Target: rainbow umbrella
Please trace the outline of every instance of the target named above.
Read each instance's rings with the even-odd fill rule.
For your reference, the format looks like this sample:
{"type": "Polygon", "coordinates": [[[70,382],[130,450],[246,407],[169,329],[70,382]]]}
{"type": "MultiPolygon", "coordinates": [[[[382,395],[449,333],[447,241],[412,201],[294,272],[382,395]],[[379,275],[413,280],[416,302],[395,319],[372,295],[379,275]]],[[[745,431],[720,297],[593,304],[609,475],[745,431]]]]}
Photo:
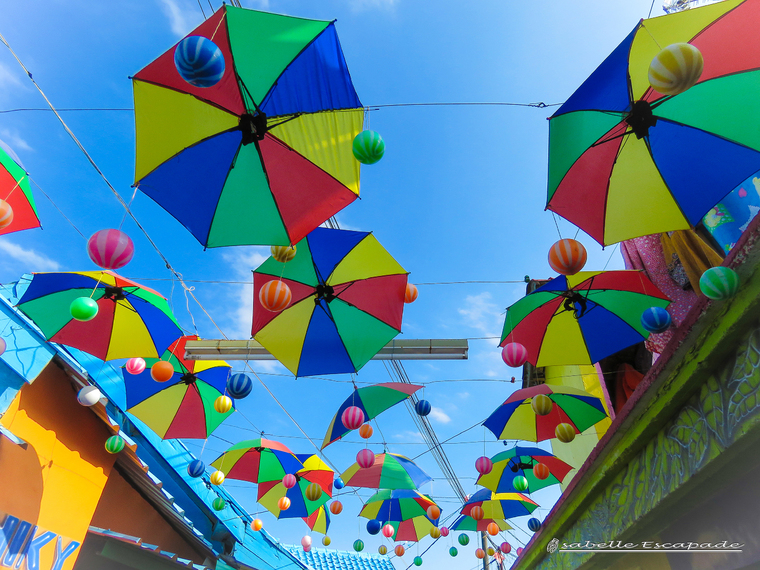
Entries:
{"type": "Polygon", "coordinates": [[[174,216],[206,247],[238,245],[288,245],[295,243],[358,197],[360,168],[352,153],[352,140],[362,129],[364,110],[353,87],[333,22],[311,20],[224,6],[188,35],[212,39],[224,57],[225,69],[221,81],[210,87],[195,87],[181,78],[174,64],[175,46],[133,77],[136,130],[136,158],[135,181],[139,189],[174,216]]]}
{"type": "Polygon", "coordinates": [[[416,542],[429,535],[432,528],[437,527],[439,518],[434,520],[425,515],[420,515],[402,521],[392,520],[380,520],[383,525],[390,524],[394,529],[394,533],[390,538],[395,541],[403,541],[416,542]]]}
{"type": "Polygon", "coordinates": [[[278,518],[310,517],[331,498],[334,473],[317,455],[297,454],[296,458],[302,463],[302,468],[294,473],[297,482],[295,486],[289,489],[285,488],[281,480],[259,481],[257,501],[278,518]],[[323,490],[318,500],[310,500],[307,496],[307,489],[312,483],[316,483],[323,490]],[[291,506],[285,511],[280,510],[278,503],[283,496],[291,500],[291,506]]]}
{"type": "Polygon", "coordinates": [[[297,244],[295,259],[283,264],[270,257],[254,273],[254,302],[252,335],[278,360],[296,376],[305,376],[356,372],[400,332],[407,278],[407,273],[379,243],[371,233],[318,228],[297,244]],[[260,303],[259,292],[266,283],[280,279],[291,288],[292,302],[289,307],[278,313],[266,310],[260,303]]]}
{"type": "Polygon", "coordinates": [[[532,493],[547,486],[561,483],[571,470],[571,466],[549,452],[537,447],[525,447],[517,446],[511,449],[499,453],[492,457],[493,467],[489,473],[480,475],[476,483],[498,493],[514,491],[513,481],[518,475],[526,478],[528,482],[527,493],[532,493]],[[542,480],[537,478],[533,472],[533,466],[539,463],[546,465],[549,470],[549,476],[542,480]]]}
{"type": "Polygon", "coordinates": [[[18,308],[36,324],[48,340],[81,350],[104,360],[136,357],[157,358],[179,337],[183,334],[165,298],[155,291],[108,271],[91,271],[93,272],[34,273],[18,304],[18,308]],[[77,297],[90,297],[96,301],[99,309],[96,318],[86,322],[77,321],[72,318],[69,307],[77,297]]]}
{"type": "Polygon", "coordinates": [[[362,468],[356,462],[339,476],[347,486],[383,489],[415,489],[433,479],[423,471],[410,459],[402,455],[390,453],[375,454],[374,464],[368,468],[362,468]]]}
{"type": "Polygon", "coordinates": [[[303,463],[284,445],[278,442],[261,438],[239,442],[232,446],[212,463],[211,466],[225,473],[226,478],[248,481],[254,483],[281,481],[285,474],[294,474],[303,468],[303,463]]]}
{"type": "Polygon", "coordinates": [[[499,439],[511,439],[531,441],[535,442],[555,438],[555,429],[558,424],[565,423],[571,424],[577,433],[581,433],[608,416],[600,399],[585,391],[568,386],[544,384],[517,390],[482,423],[499,439]],[[540,394],[547,396],[553,403],[550,413],[542,416],[535,413],[531,406],[533,398],[540,394]]]}
{"type": "Polygon", "coordinates": [[[484,510],[484,518],[497,520],[501,520],[530,514],[540,506],[529,498],[522,494],[518,493],[495,493],[488,489],[481,489],[472,495],[462,508],[461,513],[469,518],[472,507],[479,506],[484,510]]]}
{"type": "MultiPolygon", "coordinates": [[[[404,489],[392,490],[380,490],[367,500],[359,515],[366,518],[378,520],[382,522],[405,521],[417,517],[427,517],[427,509],[431,506],[436,504],[430,497],[422,494],[415,490],[404,489]]],[[[438,519],[429,519],[433,524],[437,524],[438,519]]]]}
{"type": "Polygon", "coordinates": [[[312,531],[322,534],[327,534],[331,521],[330,513],[323,505],[307,517],[302,517],[304,521],[312,531]]]}
{"type": "MultiPolygon", "coordinates": [[[[395,382],[378,384],[355,389],[352,393],[341,405],[331,421],[322,445],[322,449],[346,435],[351,431],[342,423],[342,414],[348,407],[355,406],[360,408],[364,414],[366,422],[393,406],[408,398],[423,386],[395,382]]],[[[408,489],[417,487],[404,487],[408,489]]],[[[369,487],[376,487],[374,484],[369,487]]]]}
{"type": "Polygon", "coordinates": [[[466,531],[479,531],[483,532],[487,531],[489,524],[494,522],[498,526],[500,531],[505,531],[513,529],[504,519],[498,519],[484,518],[478,521],[469,516],[462,515],[450,526],[451,530],[466,531]]]}
{"type": "Polygon", "coordinates": [[[230,367],[225,361],[196,361],[184,359],[185,345],[188,340],[200,340],[197,335],[189,335],[178,339],[162,354],[162,359],[171,363],[174,369],[173,377],[166,382],[155,382],[150,375],[150,368],[159,359],[146,359],[146,369],[138,375],[133,375],[122,369],[127,399],[127,411],[142,421],[163,439],[187,438],[206,439],[233,411],[222,414],[215,410],[214,401],[225,392],[230,367]]]}
{"type": "Polygon", "coordinates": [[[10,205],[13,212],[13,221],[6,227],[0,230],[0,235],[4,235],[12,232],[39,227],[41,225],[38,218],[36,208],[29,181],[29,176],[15,152],[4,142],[0,139],[0,198],[10,205]]]}
{"type": "Polygon", "coordinates": [[[671,301],[640,271],[607,271],[603,272],[580,272],[574,275],[556,277],[510,306],[507,310],[500,346],[515,342],[522,344],[527,349],[529,361],[536,366],[579,364],[592,364],[627,347],[643,341],[650,334],[641,324],[642,312],[651,307],[667,307],[671,301]]]}
{"type": "Polygon", "coordinates": [[[729,0],[703,7],[640,21],[626,38],[550,119],[548,195],[547,207],[577,225],[604,246],[634,237],[696,226],[704,215],[735,187],[760,168],[760,134],[756,126],[760,121],[760,49],[755,30],[760,17],[760,0],[729,0]],[[701,51],[705,67],[697,84],[679,95],[665,97],[650,88],[648,77],[649,64],[661,49],[678,42],[688,42],[701,51]]]}

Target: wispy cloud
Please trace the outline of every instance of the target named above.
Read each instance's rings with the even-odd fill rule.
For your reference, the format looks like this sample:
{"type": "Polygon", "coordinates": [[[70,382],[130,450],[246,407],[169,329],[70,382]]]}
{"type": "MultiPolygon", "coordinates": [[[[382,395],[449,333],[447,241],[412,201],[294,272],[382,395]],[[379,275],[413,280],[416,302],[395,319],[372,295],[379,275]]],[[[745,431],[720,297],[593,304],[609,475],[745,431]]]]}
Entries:
{"type": "Polygon", "coordinates": [[[20,88],[24,87],[24,84],[18,75],[3,63],[0,63],[0,87],[4,90],[10,88],[20,88]]]}
{"type": "Polygon", "coordinates": [[[401,442],[407,442],[411,443],[424,442],[422,435],[418,432],[408,430],[403,432],[395,434],[392,436],[394,440],[401,442]]]}
{"type": "Polygon", "coordinates": [[[373,9],[382,9],[391,10],[398,4],[399,0],[348,0],[353,10],[358,11],[373,9]]]}
{"type": "Polygon", "coordinates": [[[12,150],[17,151],[20,149],[27,151],[33,151],[33,148],[19,135],[18,131],[14,129],[12,130],[5,128],[0,130],[0,138],[10,146],[12,150]]]}
{"type": "Polygon", "coordinates": [[[446,424],[451,423],[451,418],[443,410],[439,408],[433,407],[429,415],[431,419],[439,423],[446,424]]]}
{"type": "Polygon", "coordinates": [[[31,272],[58,271],[61,267],[59,263],[31,249],[26,249],[10,241],[4,239],[0,239],[0,251],[6,255],[6,265],[8,262],[8,258],[15,260],[14,266],[22,266],[24,272],[31,272]]]}
{"type": "Polygon", "coordinates": [[[192,30],[200,21],[201,15],[197,10],[184,8],[180,6],[176,0],[160,0],[162,10],[169,20],[171,31],[177,36],[182,37],[192,30]]]}
{"type": "Polygon", "coordinates": [[[497,305],[491,302],[492,297],[489,292],[484,292],[478,295],[470,295],[465,298],[465,306],[458,309],[458,313],[463,317],[464,322],[463,324],[481,332],[483,336],[490,337],[494,337],[498,336],[499,324],[499,309],[497,305]]]}

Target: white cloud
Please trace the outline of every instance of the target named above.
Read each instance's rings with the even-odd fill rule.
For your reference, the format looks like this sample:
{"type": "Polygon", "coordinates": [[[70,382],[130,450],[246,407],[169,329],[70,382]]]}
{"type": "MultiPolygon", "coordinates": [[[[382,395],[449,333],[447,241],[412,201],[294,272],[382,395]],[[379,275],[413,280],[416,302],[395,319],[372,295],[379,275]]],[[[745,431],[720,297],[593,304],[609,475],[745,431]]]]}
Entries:
{"type": "Polygon", "coordinates": [[[176,0],[160,0],[162,10],[169,20],[170,26],[173,33],[181,37],[185,35],[198,25],[201,16],[197,10],[191,10],[180,7],[176,0]]]}
{"type": "Polygon", "coordinates": [[[458,313],[464,318],[464,324],[481,332],[483,337],[495,337],[499,336],[498,331],[500,327],[499,319],[500,321],[499,309],[496,304],[491,302],[492,297],[489,292],[484,292],[478,295],[470,295],[465,298],[465,307],[458,309],[458,313]]]}
{"type": "Polygon", "coordinates": [[[395,7],[399,0],[350,0],[350,4],[353,9],[357,11],[375,8],[385,9],[389,10],[395,7]]]}
{"type": "Polygon", "coordinates": [[[0,88],[3,88],[5,90],[11,87],[15,89],[24,87],[24,84],[18,76],[17,74],[12,71],[4,64],[0,62],[0,88]]]}
{"type": "MultiPolygon", "coordinates": [[[[17,130],[10,130],[5,128],[0,130],[0,138],[9,145],[14,152],[17,152],[19,149],[27,151],[33,151],[32,147],[20,136],[17,130]]],[[[1,79],[0,81],[0,87],[2,84],[1,79]]]]}
{"type": "Polygon", "coordinates": [[[24,272],[33,272],[56,271],[61,268],[59,263],[45,256],[30,249],[26,249],[12,242],[5,240],[0,240],[0,250],[8,257],[22,264],[24,272]]]}
{"type": "Polygon", "coordinates": [[[392,435],[393,440],[401,442],[405,442],[414,443],[420,442],[424,443],[424,439],[420,433],[416,431],[410,431],[408,430],[403,432],[392,435]]]}
{"type": "Polygon", "coordinates": [[[439,408],[434,407],[431,409],[430,416],[431,420],[434,420],[439,423],[446,424],[450,423],[451,419],[444,411],[439,408]]]}

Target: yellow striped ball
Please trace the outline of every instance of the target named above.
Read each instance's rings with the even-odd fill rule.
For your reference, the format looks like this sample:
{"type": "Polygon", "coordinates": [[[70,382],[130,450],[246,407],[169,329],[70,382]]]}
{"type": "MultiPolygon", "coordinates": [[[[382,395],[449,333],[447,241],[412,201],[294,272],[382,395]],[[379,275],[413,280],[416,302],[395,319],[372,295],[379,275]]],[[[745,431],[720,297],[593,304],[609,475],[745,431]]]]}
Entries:
{"type": "Polygon", "coordinates": [[[286,263],[290,261],[295,258],[296,252],[296,246],[271,246],[270,251],[273,258],[277,261],[282,263],[286,263]]]}
{"type": "Polygon", "coordinates": [[[438,539],[441,535],[440,529],[436,527],[432,527],[430,531],[429,532],[430,537],[434,539],[438,539]]]}
{"type": "Polygon", "coordinates": [[[543,416],[548,415],[551,411],[553,407],[553,403],[551,399],[544,394],[539,394],[532,398],[531,406],[533,410],[536,415],[543,416]]]}
{"type": "Polygon", "coordinates": [[[321,487],[316,483],[310,483],[305,490],[305,494],[306,498],[310,501],[317,501],[322,495],[323,491],[321,487]]]}
{"type": "Polygon", "coordinates": [[[703,71],[704,63],[702,55],[697,48],[687,43],[675,43],[665,48],[657,54],[650,64],[648,75],[650,84],[655,91],[664,95],[676,95],[685,91],[694,85],[700,78],[703,71]]]}
{"type": "Polygon", "coordinates": [[[329,536],[324,536],[322,540],[322,544],[325,546],[329,546],[331,544],[331,540],[329,536]]]}
{"type": "Polygon", "coordinates": [[[13,211],[9,203],[4,200],[0,200],[0,230],[4,229],[10,225],[13,221],[14,215],[13,211]]]}
{"type": "Polygon", "coordinates": [[[388,554],[387,553],[387,547],[384,545],[380,545],[382,546],[378,547],[378,553],[382,555],[388,554]]]}
{"type": "Polygon", "coordinates": [[[556,426],[555,431],[555,435],[561,442],[565,443],[569,443],[573,441],[576,435],[574,427],[568,423],[561,423],[556,426]]]}
{"type": "Polygon", "coordinates": [[[210,482],[214,485],[221,485],[224,481],[225,480],[225,476],[223,472],[219,470],[218,470],[211,474],[210,478],[210,482]]]}
{"type": "Polygon", "coordinates": [[[214,403],[214,408],[219,414],[224,414],[230,411],[232,407],[232,400],[227,396],[222,395],[217,398],[214,403]]]}

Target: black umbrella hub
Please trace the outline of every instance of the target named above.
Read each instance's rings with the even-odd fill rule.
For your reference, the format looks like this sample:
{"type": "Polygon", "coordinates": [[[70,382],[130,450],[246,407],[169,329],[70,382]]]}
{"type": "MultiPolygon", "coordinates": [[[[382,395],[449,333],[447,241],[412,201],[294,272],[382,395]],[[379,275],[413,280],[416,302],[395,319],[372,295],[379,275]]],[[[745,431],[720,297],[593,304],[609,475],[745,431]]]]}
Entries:
{"type": "Polygon", "coordinates": [[[256,112],[258,113],[252,114],[247,113],[240,116],[239,127],[243,134],[242,143],[244,146],[254,142],[263,140],[268,129],[267,124],[267,115],[261,111],[256,112]]]}
{"type": "Polygon", "coordinates": [[[649,128],[653,127],[657,124],[657,119],[653,113],[652,107],[648,101],[640,100],[633,103],[631,112],[624,120],[631,128],[638,140],[648,136],[649,128]]]}

